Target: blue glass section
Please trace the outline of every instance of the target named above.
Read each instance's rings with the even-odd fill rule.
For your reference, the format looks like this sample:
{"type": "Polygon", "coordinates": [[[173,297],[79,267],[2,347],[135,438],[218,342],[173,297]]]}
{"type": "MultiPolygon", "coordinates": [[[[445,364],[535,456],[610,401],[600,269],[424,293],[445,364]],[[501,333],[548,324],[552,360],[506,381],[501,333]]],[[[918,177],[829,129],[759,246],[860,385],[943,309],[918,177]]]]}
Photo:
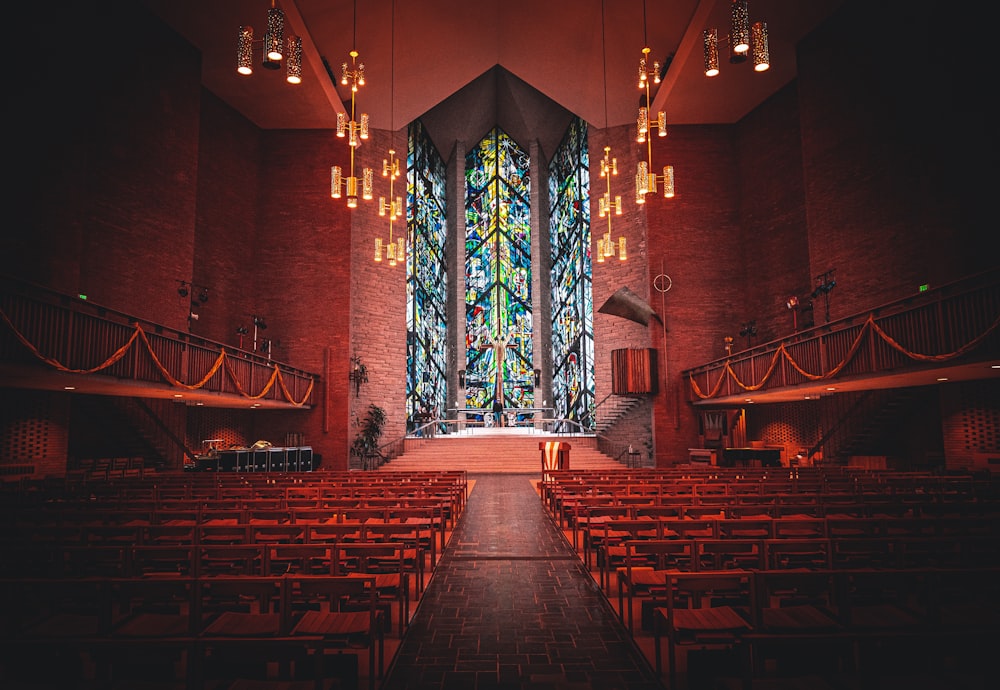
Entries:
{"type": "Polygon", "coordinates": [[[407,163],[407,202],[406,206],[408,243],[407,265],[407,418],[412,421],[423,407],[443,417],[447,408],[446,348],[447,338],[447,265],[445,260],[446,228],[445,165],[421,123],[417,121],[409,127],[407,163]]]}
{"type": "Polygon", "coordinates": [[[550,239],[552,260],[551,283],[553,377],[553,404],[556,416],[581,421],[592,428],[595,397],[591,246],[589,156],[586,124],[578,119],[572,123],[549,165],[550,239]]]}

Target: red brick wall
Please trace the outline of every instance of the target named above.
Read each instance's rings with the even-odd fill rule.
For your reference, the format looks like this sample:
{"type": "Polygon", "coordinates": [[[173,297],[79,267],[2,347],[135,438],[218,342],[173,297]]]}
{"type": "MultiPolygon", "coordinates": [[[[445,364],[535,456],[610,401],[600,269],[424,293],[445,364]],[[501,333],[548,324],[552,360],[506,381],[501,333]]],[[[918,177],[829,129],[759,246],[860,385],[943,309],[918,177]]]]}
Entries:
{"type": "MultiPolygon", "coordinates": [[[[937,286],[997,264],[1000,235],[992,230],[991,185],[979,171],[990,168],[986,142],[993,139],[993,115],[981,101],[979,76],[968,65],[985,64],[986,44],[968,38],[968,29],[950,6],[930,0],[908,3],[904,13],[892,4],[852,2],[800,46],[798,61],[802,141],[811,275],[835,268],[838,284],[830,299],[830,319],[837,319],[915,293],[922,283],[937,286]],[[922,46],[919,61],[899,60],[917,45],[922,46]],[[847,50],[843,36],[853,37],[847,50]]],[[[817,324],[822,322],[822,309],[816,309],[817,324]]]]}
{"type": "MultiPolygon", "coordinates": [[[[654,139],[653,162],[658,169],[667,163],[674,165],[676,194],[673,200],[650,196],[646,209],[649,237],[649,282],[661,271],[670,276],[674,286],[664,296],[669,385],[656,399],[654,427],[657,466],[687,461],[689,447],[696,446],[698,421],[686,402],[686,383],[680,377],[682,370],[724,355],[723,337],[736,334],[739,322],[747,317],[739,226],[735,136],[731,127],[672,127],[665,139],[654,139]]],[[[654,345],[662,354],[662,328],[657,324],[650,327],[654,345]]],[[[660,295],[649,287],[653,306],[660,311],[660,295]]]]}
{"type": "Polygon", "coordinates": [[[0,404],[0,466],[19,465],[34,465],[34,472],[30,477],[59,476],[65,474],[67,468],[69,433],[69,396],[41,391],[18,391],[16,396],[4,395],[0,404]]]}
{"type": "Polygon", "coordinates": [[[622,317],[598,312],[607,300],[623,286],[658,310],[658,302],[651,303],[648,272],[650,250],[644,235],[646,217],[642,207],[635,204],[635,173],[640,154],[644,154],[634,141],[634,126],[602,129],[591,128],[588,141],[591,167],[591,249],[595,253],[597,240],[607,232],[607,218],[599,218],[599,200],[607,189],[606,178],[598,177],[605,146],[611,146],[610,156],[617,159],[619,174],[611,178],[611,198],[622,196],[622,216],[612,216],[611,237],[616,242],[620,236],[626,236],[628,259],[622,263],[616,256],[607,258],[603,263],[592,261],[595,352],[595,375],[596,401],[600,404],[611,392],[611,351],[618,349],[651,347],[650,329],[655,328],[654,321],[648,327],[622,317]]]}
{"type": "MultiPolygon", "coordinates": [[[[357,166],[373,168],[374,176],[374,197],[370,202],[359,201],[359,207],[352,214],[351,244],[345,243],[344,249],[352,253],[354,268],[351,275],[351,335],[345,355],[356,354],[367,367],[369,380],[356,390],[345,372],[342,385],[350,388],[347,433],[349,443],[359,434],[357,424],[365,419],[370,404],[380,406],[387,414],[381,444],[401,438],[406,433],[406,311],[407,299],[406,266],[398,263],[392,268],[384,258],[382,262],[374,262],[374,243],[377,236],[387,243],[389,238],[389,216],[378,216],[379,197],[389,198],[389,180],[381,175],[383,160],[387,160],[390,146],[395,150],[401,173],[393,184],[393,195],[406,199],[406,129],[394,134],[383,130],[372,131],[370,139],[360,148],[357,166]]],[[[405,217],[393,222],[393,239],[406,232],[405,217]]],[[[454,285],[455,277],[449,275],[450,285],[454,285]]]]}

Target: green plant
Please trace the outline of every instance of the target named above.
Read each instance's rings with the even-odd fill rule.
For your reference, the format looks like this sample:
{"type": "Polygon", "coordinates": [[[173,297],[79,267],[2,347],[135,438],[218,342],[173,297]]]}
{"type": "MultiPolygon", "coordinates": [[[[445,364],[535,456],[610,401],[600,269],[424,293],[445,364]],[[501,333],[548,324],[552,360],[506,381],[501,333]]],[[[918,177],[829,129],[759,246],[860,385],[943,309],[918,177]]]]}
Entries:
{"type": "Polygon", "coordinates": [[[358,457],[364,457],[373,453],[377,450],[386,420],[386,412],[380,407],[371,402],[364,418],[358,420],[357,424],[360,430],[353,442],[351,448],[352,453],[358,457]]]}

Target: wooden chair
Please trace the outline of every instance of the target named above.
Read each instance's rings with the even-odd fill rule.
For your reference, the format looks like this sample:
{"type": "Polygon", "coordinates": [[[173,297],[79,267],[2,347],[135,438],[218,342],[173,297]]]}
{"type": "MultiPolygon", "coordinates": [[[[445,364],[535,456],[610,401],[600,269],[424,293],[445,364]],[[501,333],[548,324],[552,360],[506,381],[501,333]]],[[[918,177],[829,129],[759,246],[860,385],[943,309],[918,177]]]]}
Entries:
{"type": "MultiPolygon", "coordinates": [[[[591,537],[592,542],[591,549],[596,555],[596,565],[599,569],[601,587],[608,593],[610,586],[610,573],[625,565],[625,543],[630,540],[653,539],[662,539],[660,521],[645,519],[612,519],[593,527],[591,537]]],[[[585,563],[588,569],[592,567],[589,556],[585,554],[585,563]]]]}
{"type": "Polygon", "coordinates": [[[245,575],[264,575],[265,557],[265,544],[244,543],[246,544],[203,544],[198,547],[197,576],[202,577],[245,575]]]}
{"type": "Polygon", "coordinates": [[[406,564],[405,553],[407,546],[404,542],[366,542],[343,542],[334,545],[334,574],[339,576],[362,575],[375,577],[376,594],[380,608],[386,612],[386,619],[390,619],[391,609],[384,606],[384,602],[395,601],[397,609],[398,633],[401,638],[409,620],[409,570],[406,564]]]}
{"type": "Polygon", "coordinates": [[[223,687],[234,679],[257,680],[280,678],[287,682],[304,669],[311,669],[309,646],[290,639],[291,618],[284,609],[284,578],[239,576],[203,578],[198,580],[196,596],[202,622],[197,641],[197,679],[195,687],[223,687]]]}
{"type": "Polygon", "coordinates": [[[361,540],[362,528],[361,524],[349,524],[328,522],[320,524],[308,524],[306,531],[306,543],[326,543],[331,544],[340,542],[361,540]]]}
{"type": "Polygon", "coordinates": [[[249,539],[254,543],[264,544],[279,543],[291,544],[304,542],[306,538],[306,525],[291,523],[256,523],[251,521],[249,525],[249,539]]]}
{"type": "MultiPolygon", "coordinates": [[[[683,647],[717,645],[735,649],[739,646],[741,636],[752,631],[750,612],[753,600],[753,575],[748,572],[731,571],[727,572],[679,573],[665,573],[665,606],[654,608],[654,647],[655,669],[662,675],[662,638],[667,637],[670,681],[670,687],[677,687],[678,668],[677,651],[683,647]]],[[[745,673],[749,674],[749,658],[742,665],[745,673]]]]}
{"type": "Polygon", "coordinates": [[[113,679],[116,687],[142,687],[157,683],[162,687],[189,687],[194,644],[199,624],[199,614],[194,595],[195,579],[183,576],[115,578],[107,581],[109,585],[111,628],[109,634],[95,641],[95,665],[101,678],[113,679]]]}
{"type": "Polygon", "coordinates": [[[765,559],[764,554],[764,540],[758,539],[700,539],[694,539],[696,551],[695,565],[697,570],[725,570],[736,569],[759,570],[764,568],[765,559]]]}
{"type": "Polygon", "coordinates": [[[326,650],[359,652],[365,650],[368,661],[369,689],[373,690],[383,675],[384,641],[382,616],[379,610],[374,576],[289,576],[285,578],[283,608],[292,616],[291,635],[323,638],[322,652],[326,650]]]}
{"type": "Polygon", "coordinates": [[[404,563],[404,568],[414,577],[415,595],[418,599],[422,594],[425,578],[425,552],[424,548],[430,528],[428,525],[419,523],[409,524],[398,522],[374,523],[365,525],[362,534],[362,541],[379,543],[384,542],[400,543],[405,545],[402,556],[404,563]]]}
{"type": "Polygon", "coordinates": [[[779,539],[765,540],[764,544],[766,569],[778,570],[785,569],[815,569],[824,570],[832,567],[832,549],[831,540],[824,538],[798,539],[783,538],[779,539]]]}
{"type": "Polygon", "coordinates": [[[619,614],[631,633],[634,631],[634,605],[636,599],[647,599],[654,600],[662,596],[665,591],[665,577],[668,572],[680,572],[693,570],[695,566],[695,540],[669,539],[640,539],[625,541],[625,565],[616,569],[616,578],[618,585],[618,604],[619,614]]]}
{"type": "Polygon", "coordinates": [[[311,575],[334,574],[333,561],[334,557],[333,544],[323,543],[307,543],[301,544],[274,543],[266,545],[266,558],[265,573],[272,576],[289,574],[300,575],[311,575]]]}
{"type": "Polygon", "coordinates": [[[132,577],[191,577],[196,574],[197,554],[196,547],[192,545],[163,546],[159,545],[142,545],[133,548],[130,557],[131,571],[132,577]]]}
{"type": "Polygon", "coordinates": [[[723,519],[718,521],[718,538],[723,539],[764,539],[773,538],[773,526],[774,520],[769,518],[761,518],[739,517],[741,518],[723,519]]]}

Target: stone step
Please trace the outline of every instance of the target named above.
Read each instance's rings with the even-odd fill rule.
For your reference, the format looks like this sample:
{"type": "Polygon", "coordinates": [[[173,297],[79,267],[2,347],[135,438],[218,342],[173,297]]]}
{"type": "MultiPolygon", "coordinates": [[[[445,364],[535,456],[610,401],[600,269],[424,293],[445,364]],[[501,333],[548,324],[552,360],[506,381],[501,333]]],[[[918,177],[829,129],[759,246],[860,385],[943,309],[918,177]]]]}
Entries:
{"type": "Polygon", "coordinates": [[[542,454],[539,444],[554,441],[570,444],[569,469],[621,470],[624,465],[596,450],[596,438],[592,436],[571,436],[561,435],[492,433],[475,435],[447,435],[431,438],[407,439],[405,452],[382,466],[389,470],[464,470],[470,473],[494,473],[541,474],[542,454]]]}

